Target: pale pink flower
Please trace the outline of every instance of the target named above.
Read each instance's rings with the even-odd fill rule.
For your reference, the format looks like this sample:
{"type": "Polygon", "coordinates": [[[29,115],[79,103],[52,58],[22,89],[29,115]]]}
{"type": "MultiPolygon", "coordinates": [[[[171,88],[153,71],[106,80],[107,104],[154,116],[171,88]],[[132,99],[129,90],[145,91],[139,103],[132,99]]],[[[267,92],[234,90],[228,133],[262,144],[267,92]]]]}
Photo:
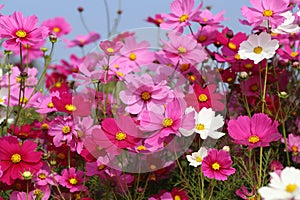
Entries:
{"type": "Polygon", "coordinates": [[[66,39],[64,39],[64,41],[67,45],[67,47],[73,47],[77,46],[82,47],[93,42],[95,42],[100,39],[100,35],[98,33],[94,32],[91,32],[86,35],[80,35],[76,36],[76,38],[75,39],[70,41],[66,39]]]}
{"type": "Polygon", "coordinates": [[[61,37],[63,35],[69,34],[71,30],[71,25],[66,21],[64,17],[55,17],[55,18],[44,21],[42,23],[43,26],[48,27],[50,34],[54,34],[58,37],[61,37]]]}

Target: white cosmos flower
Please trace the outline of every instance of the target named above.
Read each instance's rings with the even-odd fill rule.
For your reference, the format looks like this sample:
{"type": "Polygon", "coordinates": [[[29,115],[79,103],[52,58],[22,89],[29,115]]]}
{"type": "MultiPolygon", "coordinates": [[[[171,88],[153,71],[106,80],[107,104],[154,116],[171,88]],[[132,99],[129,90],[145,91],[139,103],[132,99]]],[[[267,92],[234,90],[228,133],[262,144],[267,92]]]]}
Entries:
{"type": "MultiPolygon", "coordinates": [[[[208,136],[214,139],[218,139],[223,136],[225,135],[225,133],[217,131],[216,130],[220,128],[224,125],[224,120],[222,116],[220,115],[215,116],[215,112],[211,108],[207,108],[203,107],[200,111],[200,112],[195,114],[195,127],[193,130],[189,131],[188,130],[180,129],[181,134],[185,136],[189,136],[193,134],[194,132],[198,133],[203,140],[207,138],[208,136]]],[[[193,110],[189,109],[188,112],[196,112],[193,110]]]]}
{"type": "Polygon", "coordinates": [[[264,200],[287,200],[292,199],[299,200],[300,198],[300,170],[293,167],[287,167],[281,171],[280,175],[279,176],[276,172],[272,172],[270,173],[271,177],[270,185],[260,188],[258,191],[261,196],[264,200]]]}
{"type": "Polygon", "coordinates": [[[197,167],[202,164],[202,161],[205,156],[207,156],[207,149],[205,147],[201,147],[198,152],[194,152],[190,155],[187,155],[187,160],[191,163],[188,165],[195,167],[197,167]]]}
{"type": "Polygon", "coordinates": [[[298,24],[294,23],[295,21],[295,17],[291,11],[287,11],[287,12],[280,14],[282,16],[286,18],[284,22],[276,28],[277,29],[272,30],[272,32],[280,34],[295,33],[299,32],[300,28],[299,28],[298,24]]]}
{"type": "Polygon", "coordinates": [[[273,57],[275,53],[279,46],[278,41],[274,39],[275,40],[272,40],[270,34],[266,33],[267,32],[263,32],[258,35],[253,34],[249,36],[248,40],[245,41],[240,44],[240,47],[238,53],[240,55],[241,59],[248,59],[253,60],[255,64],[256,64],[263,60],[264,59],[268,59],[273,57]]]}

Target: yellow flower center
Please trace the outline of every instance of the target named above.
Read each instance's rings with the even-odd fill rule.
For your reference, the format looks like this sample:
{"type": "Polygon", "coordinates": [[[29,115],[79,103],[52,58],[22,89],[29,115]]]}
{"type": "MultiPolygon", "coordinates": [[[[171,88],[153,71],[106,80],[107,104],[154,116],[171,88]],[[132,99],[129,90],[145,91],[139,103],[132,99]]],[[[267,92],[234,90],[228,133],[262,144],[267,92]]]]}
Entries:
{"type": "Polygon", "coordinates": [[[179,195],[175,195],[174,198],[174,200],[181,200],[181,197],[179,195]]]}
{"type": "Polygon", "coordinates": [[[252,69],[253,68],[253,64],[252,63],[248,63],[243,66],[247,69],[252,69]]]}
{"type": "Polygon", "coordinates": [[[19,154],[13,154],[11,158],[11,161],[15,164],[19,163],[21,160],[21,155],[19,154]]]}
{"type": "Polygon", "coordinates": [[[174,121],[170,118],[165,118],[162,123],[164,127],[168,127],[172,126],[173,122],[174,121]]]}
{"type": "Polygon", "coordinates": [[[18,37],[21,38],[25,38],[27,34],[24,30],[19,30],[14,34],[18,37]]]}
{"type": "Polygon", "coordinates": [[[204,124],[196,124],[196,127],[195,128],[200,131],[205,129],[205,128],[204,124]]]}
{"type": "Polygon", "coordinates": [[[151,163],[150,168],[151,170],[155,170],[157,168],[156,165],[152,164],[151,163]]]}
{"type": "Polygon", "coordinates": [[[273,15],[273,11],[268,9],[263,11],[263,16],[267,17],[271,17],[273,15]]]}
{"type": "Polygon", "coordinates": [[[258,46],[254,48],[253,51],[255,54],[259,54],[263,51],[262,47],[258,46]]]}
{"type": "Polygon", "coordinates": [[[45,123],[44,122],[41,126],[41,129],[44,130],[48,130],[49,129],[49,125],[45,123]]]}
{"type": "Polygon", "coordinates": [[[65,109],[68,111],[76,111],[77,108],[75,108],[77,107],[72,104],[67,104],[66,106],[65,104],[65,109]]]}
{"type": "Polygon", "coordinates": [[[229,42],[228,45],[229,48],[233,50],[236,50],[237,47],[236,44],[235,44],[231,42],[229,42]]]}
{"type": "Polygon", "coordinates": [[[189,78],[189,80],[193,82],[194,81],[196,80],[196,76],[194,75],[190,75],[189,78]]]}
{"type": "Polygon", "coordinates": [[[220,168],[220,164],[216,162],[212,164],[212,168],[215,170],[219,170],[220,168]]]}
{"type": "Polygon", "coordinates": [[[43,173],[41,173],[37,176],[42,180],[46,179],[46,175],[43,173]]]}
{"type": "Polygon", "coordinates": [[[202,162],[203,159],[201,158],[203,157],[197,156],[196,157],[196,161],[198,162],[202,162]]]}
{"type": "Polygon", "coordinates": [[[250,86],[250,90],[254,92],[258,90],[258,86],[259,85],[255,84],[250,86]]]}
{"type": "Polygon", "coordinates": [[[295,146],[291,146],[293,147],[291,148],[293,152],[298,152],[298,147],[294,145],[295,146]]]}
{"type": "Polygon", "coordinates": [[[71,130],[70,126],[65,126],[62,128],[62,132],[65,134],[69,134],[71,131],[71,130]]]}
{"type": "Polygon", "coordinates": [[[56,88],[60,88],[62,86],[61,82],[56,82],[55,85],[56,88]]]}
{"type": "Polygon", "coordinates": [[[58,33],[62,30],[58,27],[54,27],[53,30],[53,32],[58,33]]]}
{"type": "Polygon", "coordinates": [[[203,21],[206,22],[209,20],[207,18],[203,18],[203,21]]]}
{"type": "Polygon", "coordinates": [[[227,82],[231,82],[233,80],[230,76],[228,79],[227,77],[227,82]]]}
{"type": "Polygon", "coordinates": [[[205,102],[209,99],[208,98],[205,94],[200,94],[198,98],[199,101],[201,102],[205,102]]]}
{"type": "Polygon", "coordinates": [[[112,53],[114,52],[114,49],[110,47],[106,49],[107,52],[112,53]]]}
{"type": "Polygon", "coordinates": [[[183,71],[187,71],[190,67],[190,65],[185,63],[184,63],[180,65],[180,71],[185,72],[183,71]]]}
{"type": "Polygon", "coordinates": [[[24,104],[28,103],[28,99],[26,97],[22,97],[20,100],[20,103],[24,104]]]}
{"type": "Polygon", "coordinates": [[[252,144],[259,142],[260,140],[258,136],[250,136],[248,139],[249,144],[250,143],[254,143],[252,144]]]}
{"type": "Polygon", "coordinates": [[[58,158],[62,160],[66,158],[64,157],[66,157],[64,153],[59,153],[57,156],[58,158]]]}
{"type": "Polygon", "coordinates": [[[69,183],[73,185],[76,185],[78,182],[79,181],[75,178],[71,178],[70,180],[69,178],[69,183]]]}
{"type": "Polygon", "coordinates": [[[118,76],[123,77],[124,75],[125,74],[119,71],[117,73],[118,76]]]}
{"type": "Polygon", "coordinates": [[[187,51],[185,47],[180,46],[181,47],[178,47],[179,54],[180,53],[186,53],[187,51]]]}
{"type": "Polygon", "coordinates": [[[147,148],[143,145],[141,145],[137,147],[136,150],[141,151],[142,150],[146,150],[147,148]]]}
{"type": "Polygon", "coordinates": [[[183,14],[179,19],[179,20],[181,23],[184,22],[188,19],[188,15],[187,14],[183,14]]]}
{"type": "Polygon", "coordinates": [[[0,103],[3,103],[4,101],[4,99],[2,98],[0,98],[0,103]]]}
{"type": "Polygon", "coordinates": [[[129,58],[131,61],[132,61],[136,60],[136,54],[134,53],[130,53],[129,58]]]}
{"type": "Polygon", "coordinates": [[[204,35],[201,35],[199,36],[197,41],[201,43],[202,42],[203,42],[208,38],[204,35]]]}
{"type": "Polygon", "coordinates": [[[292,56],[293,58],[298,56],[300,54],[297,52],[291,52],[290,54],[291,58],[292,56]]]}
{"type": "Polygon", "coordinates": [[[122,132],[118,132],[116,135],[116,140],[121,141],[126,139],[126,134],[122,132]]]}
{"type": "Polygon", "coordinates": [[[239,53],[235,54],[234,58],[237,60],[240,60],[241,58],[239,54],[237,54],[239,53]]]}
{"type": "Polygon", "coordinates": [[[151,97],[151,94],[149,92],[145,91],[143,93],[142,91],[141,97],[144,101],[148,101],[151,97]]]}
{"type": "Polygon", "coordinates": [[[98,166],[98,171],[99,171],[103,170],[106,166],[107,165],[102,164],[98,166]]]}
{"type": "Polygon", "coordinates": [[[53,108],[54,106],[55,105],[51,102],[49,102],[47,106],[49,108],[53,108]]]}
{"type": "Polygon", "coordinates": [[[288,184],[286,187],[286,191],[291,193],[295,191],[297,189],[297,185],[295,184],[288,184]]]}

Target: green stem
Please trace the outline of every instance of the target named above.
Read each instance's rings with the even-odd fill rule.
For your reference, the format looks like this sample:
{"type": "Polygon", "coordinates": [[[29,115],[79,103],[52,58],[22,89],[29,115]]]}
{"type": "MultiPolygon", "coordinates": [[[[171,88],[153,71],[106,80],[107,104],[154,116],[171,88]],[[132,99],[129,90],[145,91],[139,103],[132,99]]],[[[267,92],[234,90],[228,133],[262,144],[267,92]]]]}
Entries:
{"type": "Polygon", "coordinates": [[[262,162],[263,152],[263,147],[260,147],[260,153],[259,168],[259,175],[258,184],[258,188],[260,188],[262,183],[262,164],[263,160],[262,162]]]}
{"type": "Polygon", "coordinates": [[[215,179],[212,179],[211,181],[211,185],[210,194],[208,200],[210,200],[212,197],[215,185],[215,179]]]}
{"type": "Polygon", "coordinates": [[[266,94],[267,81],[268,73],[268,60],[266,63],[265,73],[264,82],[263,90],[262,99],[262,113],[264,113],[265,106],[266,100],[265,102],[266,94]]]}
{"type": "Polygon", "coordinates": [[[287,163],[289,167],[291,163],[290,162],[289,154],[287,140],[287,136],[285,126],[285,121],[282,121],[284,122],[280,122],[282,123],[283,135],[285,147],[286,152],[287,162],[287,163]]]}

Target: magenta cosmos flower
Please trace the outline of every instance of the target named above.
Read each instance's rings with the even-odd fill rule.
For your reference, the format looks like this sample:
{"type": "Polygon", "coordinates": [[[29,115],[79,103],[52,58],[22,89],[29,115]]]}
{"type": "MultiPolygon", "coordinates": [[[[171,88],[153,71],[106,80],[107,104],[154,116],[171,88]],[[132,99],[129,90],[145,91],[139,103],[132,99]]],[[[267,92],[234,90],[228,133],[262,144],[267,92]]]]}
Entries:
{"type": "Polygon", "coordinates": [[[24,17],[22,13],[20,12],[14,12],[12,15],[8,16],[1,16],[0,19],[0,38],[3,39],[7,39],[7,40],[3,42],[3,47],[10,50],[13,50],[17,48],[20,48],[20,44],[27,46],[28,45],[32,46],[38,43],[46,38],[48,34],[48,30],[45,26],[37,27],[38,23],[38,19],[35,15],[27,17],[24,17]]]}
{"type": "Polygon", "coordinates": [[[251,120],[248,116],[240,116],[235,120],[231,119],[228,124],[228,132],[234,143],[248,146],[251,149],[257,147],[262,147],[269,146],[270,142],[278,141],[282,137],[278,131],[277,126],[278,128],[278,123],[276,120],[272,122],[272,120],[265,114],[261,113],[257,113],[252,116],[251,120]]]}
{"type": "Polygon", "coordinates": [[[21,144],[19,142],[17,138],[9,136],[10,137],[2,137],[0,140],[0,166],[3,172],[3,176],[0,179],[0,181],[9,185],[13,184],[16,179],[23,179],[21,174],[25,171],[29,171],[34,174],[41,169],[42,165],[41,158],[42,152],[36,152],[37,144],[33,142],[28,140],[21,144]]]}
{"type": "Polygon", "coordinates": [[[63,186],[71,190],[69,191],[72,192],[80,191],[84,190],[83,185],[84,180],[83,178],[84,174],[83,171],[79,170],[76,173],[76,169],[72,167],[73,168],[68,169],[64,169],[62,172],[62,176],[58,176],[55,178],[59,179],[57,181],[63,186]]]}
{"type": "Polygon", "coordinates": [[[82,47],[86,45],[96,41],[100,39],[100,35],[98,33],[94,32],[91,32],[86,35],[80,35],[76,36],[76,38],[75,39],[70,41],[66,39],[64,41],[67,45],[67,47],[73,47],[77,46],[82,47]]]}
{"type": "Polygon", "coordinates": [[[71,30],[71,28],[70,24],[66,21],[64,17],[55,17],[57,18],[49,19],[47,20],[42,22],[42,25],[48,27],[49,30],[51,34],[55,34],[57,37],[61,37],[63,35],[69,34],[71,30]]]}
{"type": "Polygon", "coordinates": [[[246,18],[250,25],[255,26],[253,27],[260,26],[264,21],[268,21],[271,28],[275,28],[283,23],[285,19],[285,17],[281,15],[283,13],[287,11],[292,9],[292,5],[290,8],[289,5],[289,0],[282,0],[278,1],[270,0],[251,0],[250,2],[254,8],[243,6],[241,10],[242,10],[242,15],[246,18]]]}
{"type": "Polygon", "coordinates": [[[139,114],[143,110],[150,110],[155,108],[163,111],[163,105],[171,101],[171,98],[173,98],[173,94],[171,93],[170,88],[166,85],[167,81],[162,81],[159,83],[155,84],[153,80],[149,74],[145,74],[140,77],[135,75],[128,75],[124,78],[127,84],[127,89],[120,92],[120,98],[123,103],[127,105],[126,111],[132,114],[139,114]]]}
{"type": "Polygon", "coordinates": [[[224,150],[210,149],[207,156],[203,158],[202,165],[202,171],[204,175],[205,176],[211,179],[214,179],[223,181],[227,180],[227,176],[234,174],[236,170],[232,167],[232,161],[230,155],[227,151],[224,150]]]}
{"type": "Polygon", "coordinates": [[[191,21],[195,21],[197,16],[200,14],[200,9],[202,5],[201,3],[195,10],[193,10],[194,4],[194,0],[175,0],[171,3],[170,8],[172,13],[168,14],[162,14],[161,16],[166,19],[160,24],[160,28],[167,29],[172,29],[179,32],[183,32],[184,27],[192,25],[190,23],[191,21]]]}
{"type": "Polygon", "coordinates": [[[202,46],[202,45],[197,42],[197,40],[190,36],[182,35],[178,33],[174,32],[170,32],[168,35],[169,39],[169,41],[162,41],[163,45],[163,51],[158,53],[158,56],[161,56],[166,57],[172,60],[174,65],[179,64],[198,64],[206,59],[207,55],[202,46]]]}

